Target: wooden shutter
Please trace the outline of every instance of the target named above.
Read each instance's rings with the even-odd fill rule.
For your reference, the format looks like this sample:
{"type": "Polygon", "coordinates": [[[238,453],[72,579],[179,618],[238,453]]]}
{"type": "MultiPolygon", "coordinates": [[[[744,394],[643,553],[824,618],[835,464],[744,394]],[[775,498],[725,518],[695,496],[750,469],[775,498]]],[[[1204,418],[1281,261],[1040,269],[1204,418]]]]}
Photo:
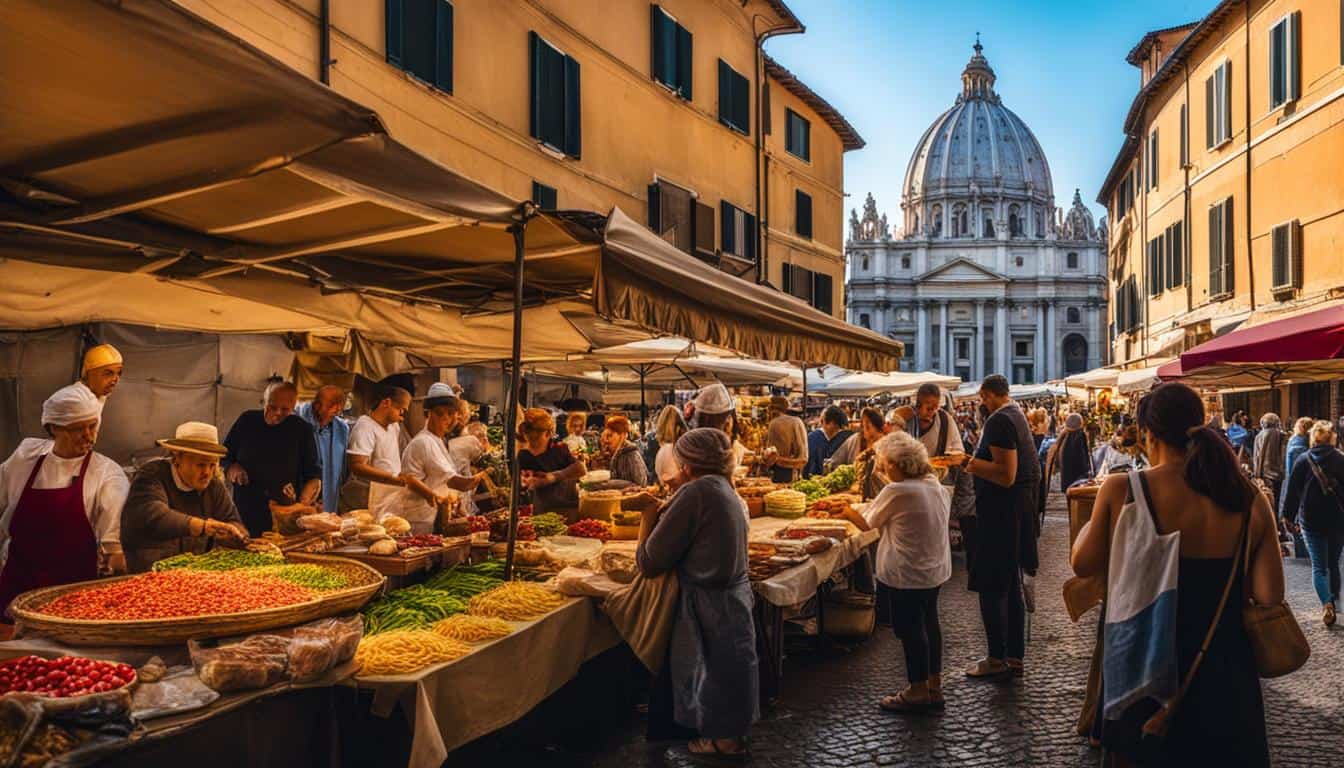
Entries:
{"type": "Polygon", "coordinates": [[[529,133],[531,137],[542,140],[542,104],[545,66],[544,55],[544,44],[534,30],[529,32],[529,86],[530,92],[529,133]]]}
{"type": "Polygon", "coordinates": [[[833,278],[830,274],[814,273],[813,306],[817,309],[829,315],[833,309],[833,278]]]}
{"type": "Polygon", "coordinates": [[[678,25],[676,29],[676,83],[682,98],[692,100],[693,66],[693,37],[687,29],[678,25]]]}
{"type": "Polygon", "coordinates": [[[726,201],[720,201],[720,247],[723,252],[740,256],[737,242],[735,237],[737,220],[734,207],[726,201]]]}
{"type": "Polygon", "coordinates": [[[1209,261],[1209,293],[1211,297],[1220,295],[1224,292],[1223,284],[1221,248],[1221,205],[1216,205],[1209,208],[1208,217],[1209,261]]]}
{"type": "Polygon", "coordinates": [[[1215,80],[1218,75],[1216,71],[1205,81],[1206,111],[1206,148],[1212,148],[1215,144],[1215,125],[1217,109],[1215,80]]]}
{"type": "Polygon", "coordinates": [[[386,60],[391,64],[399,68],[402,66],[403,48],[403,0],[385,0],[385,16],[386,60]]]}
{"type": "Polygon", "coordinates": [[[1232,120],[1231,103],[1231,62],[1227,61],[1220,68],[1221,75],[1220,96],[1220,120],[1219,141],[1229,138],[1232,133],[1231,124],[1232,120]]]}
{"type": "Polygon", "coordinates": [[[744,224],[742,229],[744,241],[740,250],[743,256],[749,261],[756,263],[758,258],[757,249],[759,234],[756,216],[748,213],[743,213],[744,224]]]}
{"type": "Polygon", "coordinates": [[[721,122],[731,125],[733,117],[732,112],[732,93],[731,70],[723,59],[718,60],[718,94],[719,104],[718,115],[721,122]]]}
{"type": "Polygon", "coordinates": [[[670,30],[670,20],[658,4],[652,4],[651,9],[651,73],[654,80],[667,84],[671,84],[667,65],[670,52],[667,37],[670,30]]]}
{"type": "Polygon", "coordinates": [[[445,0],[436,0],[436,39],[435,86],[448,93],[453,92],[453,58],[454,42],[453,38],[454,24],[453,18],[454,6],[445,0]]]}
{"type": "Polygon", "coordinates": [[[1223,254],[1224,292],[1231,294],[1235,289],[1235,276],[1234,245],[1235,241],[1233,209],[1233,199],[1229,197],[1223,205],[1221,242],[1223,254]]]}
{"type": "Polygon", "coordinates": [[[558,195],[557,190],[553,188],[536,181],[532,181],[532,201],[536,203],[541,210],[556,210],[558,206],[558,195]]]}
{"type": "Polygon", "coordinates": [[[785,294],[793,295],[792,287],[793,277],[793,268],[791,264],[786,263],[782,265],[782,284],[781,289],[785,294]]]}
{"type": "Polygon", "coordinates": [[[581,157],[581,109],[580,70],[579,63],[571,57],[565,56],[564,61],[564,152],[575,158],[581,157]]]}
{"type": "MultiPolygon", "coordinates": [[[[1300,95],[1300,11],[1294,11],[1288,15],[1287,52],[1286,64],[1287,70],[1287,96],[1289,100],[1296,100],[1300,95]]],[[[1340,10],[1344,10],[1343,5],[1340,10]]]]}
{"type": "Polygon", "coordinates": [[[698,202],[693,203],[694,211],[693,221],[694,231],[694,239],[696,255],[710,259],[715,258],[715,212],[713,207],[698,202]]]}
{"type": "Polygon", "coordinates": [[[731,72],[734,82],[735,120],[741,131],[746,134],[750,134],[750,90],[749,81],[743,76],[735,72],[731,72]]]}
{"type": "Polygon", "coordinates": [[[660,188],[658,183],[649,184],[647,189],[648,199],[648,223],[649,229],[656,233],[661,235],[661,213],[660,188]]]}
{"type": "Polygon", "coordinates": [[[796,215],[795,230],[798,235],[811,239],[813,230],[812,225],[812,200],[810,196],[801,190],[795,190],[795,207],[796,215]]]}

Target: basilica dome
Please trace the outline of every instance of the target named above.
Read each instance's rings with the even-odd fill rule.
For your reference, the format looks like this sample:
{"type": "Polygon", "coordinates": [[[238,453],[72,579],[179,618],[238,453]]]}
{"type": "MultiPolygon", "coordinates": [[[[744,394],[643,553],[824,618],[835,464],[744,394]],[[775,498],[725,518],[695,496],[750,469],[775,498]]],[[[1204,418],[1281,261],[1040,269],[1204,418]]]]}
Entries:
{"type": "Polygon", "coordinates": [[[1052,180],[1044,152],[1032,132],[1022,120],[1004,105],[994,90],[996,78],[977,41],[971,58],[962,75],[962,91],[953,107],[939,116],[922,136],[910,161],[904,183],[903,206],[918,211],[935,202],[968,201],[972,198],[1006,200],[1034,201],[1049,211],[1053,210],[1052,180]]]}

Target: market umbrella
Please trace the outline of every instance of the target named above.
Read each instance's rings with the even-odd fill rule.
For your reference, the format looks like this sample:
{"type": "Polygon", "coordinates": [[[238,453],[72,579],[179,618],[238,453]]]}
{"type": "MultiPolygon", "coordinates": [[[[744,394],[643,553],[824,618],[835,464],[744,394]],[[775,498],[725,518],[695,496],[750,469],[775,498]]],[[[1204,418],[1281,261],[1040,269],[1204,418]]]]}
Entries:
{"type": "Polygon", "coordinates": [[[1158,368],[1157,377],[1164,381],[1179,380],[1191,385],[1212,389],[1261,388],[1294,383],[1331,380],[1344,376],[1344,304],[1242,328],[1188,350],[1178,360],[1158,368]]]}
{"type": "Polygon", "coordinates": [[[911,372],[893,371],[888,373],[855,372],[824,383],[813,389],[835,396],[869,396],[884,393],[901,396],[914,394],[924,383],[933,383],[945,390],[953,389],[961,384],[960,378],[929,372],[911,372]]]}

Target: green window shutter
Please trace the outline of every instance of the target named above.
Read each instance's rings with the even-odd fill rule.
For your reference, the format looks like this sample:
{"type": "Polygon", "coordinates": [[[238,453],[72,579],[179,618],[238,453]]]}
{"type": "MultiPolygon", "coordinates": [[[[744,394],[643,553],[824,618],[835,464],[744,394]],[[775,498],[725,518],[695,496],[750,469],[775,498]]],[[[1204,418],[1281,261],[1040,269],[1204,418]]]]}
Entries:
{"type": "Polygon", "coordinates": [[[1235,241],[1233,207],[1233,198],[1228,198],[1223,206],[1224,210],[1222,221],[1223,226],[1222,241],[1224,248],[1223,269],[1225,276],[1224,290],[1229,293],[1235,292],[1235,252],[1234,245],[1235,241]]]}
{"type": "Polygon", "coordinates": [[[648,225],[651,231],[657,234],[661,235],[660,189],[657,183],[649,184],[647,189],[648,197],[648,225]]]}
{"type": "Polygon", "coordinates": [[[743,213],[744,221],[743,232],[744,242],[741,251],[747,260],[756,263],[758,258],[757,252],[758,234],[757,218],[753,215],[743,213]]]}
{"type": "Polygon", "coordinates": [[[720,247],[723,252],[736,255],[739,253],[735,238],[736,216],[734,207],[726,201],[720,201],[720,247]]]}
{"type": "Polygon", "coordinates": [[[533,31],[529,31],[529,91],[530,99],[529,122],[529,133],[533,138],[542,139],[542,103],[543,77],[545,66],[543,55],[544,45],[538,35],[533,31]]]}
{"type": "Polygon", "coordinates": [[[786,263],[782,265],[782,284],[781,289],[783,293],[793,295],[793,269],[791,264],[786,263]]]}
{"type": "Polygon", "coordinates": [[[435,85],[440,89],[451,94],[453,90],[453,20],[454,6],[450,3],[443,0],[436,0],[436,52],[435,85]]]}
{"type": "Polygon", "coordinates": [[[718,116],[721,122],[730,126],[732,122],[731,101],[731,70],[721,58],[718,62],[718,97],[719,101],[718,116]]]}
{"type": "Polygon", "coordinates": [[[558,193],[556,189],[536,181],[532,181],[532,201],[536,203],[541,210],[548,211],[556,210],[558,206],[558,193]]]}
{"type": "Polygon", "coordinates": [[[682,27],[676,26],[676,46],[677,86],[682,97],[687,100],[692,100],[693,66],[693,38],[690,32],[682,27]]]}
{"type": "Polygon", "coordinates": [[[659,5],[655,4],[650,8],[651,22],[650,40],[651,44],[651,75],[655,80],[666,84],[670,84],[667,62],[670,54],[667,37],[670,25],[670,21],[659,5]]]}
{"type": "Polygon", "coordinates": [[[576,158],[581,156],[581,109],[580,70],[579,63],[571,57],[564,57],[564,150],[566,154],[576,158]]]}
{"type": "Polygon", "coordinates": [[[795,230],[798,235],[811,239],[813,231],[812,223],[812,200],[810,196],[801,190],[795,190],[795,211],[796,215],[795,230]]]}
{"type": "Polygon", "coordinates": [[[402,64],[403,50],[403,0],[385,0],[385,18],[386,60],[392,65],[400,68],[402,64]]]}
{"type": "Polygon", "coordinates": [[[819,273],[814,273],[813,306],[820,311],[829,315],[832,311],[833,305],[832,297],[833,287],[833,281],[830,275],[819,273]]]}

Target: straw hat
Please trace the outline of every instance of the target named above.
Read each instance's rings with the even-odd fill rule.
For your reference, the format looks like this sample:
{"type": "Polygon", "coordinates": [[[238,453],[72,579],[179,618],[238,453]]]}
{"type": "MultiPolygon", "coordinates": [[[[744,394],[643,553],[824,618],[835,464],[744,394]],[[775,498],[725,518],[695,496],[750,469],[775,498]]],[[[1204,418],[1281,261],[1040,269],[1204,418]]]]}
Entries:
{"type": "Polygon", "coordinates": [[[91,348],[84,354],[81,376],[92,370],[113,365],[123,364],[123,359],[121,354],[116,348],[109,344],[103,344],[91,348]]]}
{"type": "Polygon", "coordinates": [[[189,421],[178,426],[173,438],[157,440],[159,445],[173,451],[179,451],[217,457],[225,456],[228,451],[218,440],[218,429],[213,425],[201,422],[189,421]]]}

